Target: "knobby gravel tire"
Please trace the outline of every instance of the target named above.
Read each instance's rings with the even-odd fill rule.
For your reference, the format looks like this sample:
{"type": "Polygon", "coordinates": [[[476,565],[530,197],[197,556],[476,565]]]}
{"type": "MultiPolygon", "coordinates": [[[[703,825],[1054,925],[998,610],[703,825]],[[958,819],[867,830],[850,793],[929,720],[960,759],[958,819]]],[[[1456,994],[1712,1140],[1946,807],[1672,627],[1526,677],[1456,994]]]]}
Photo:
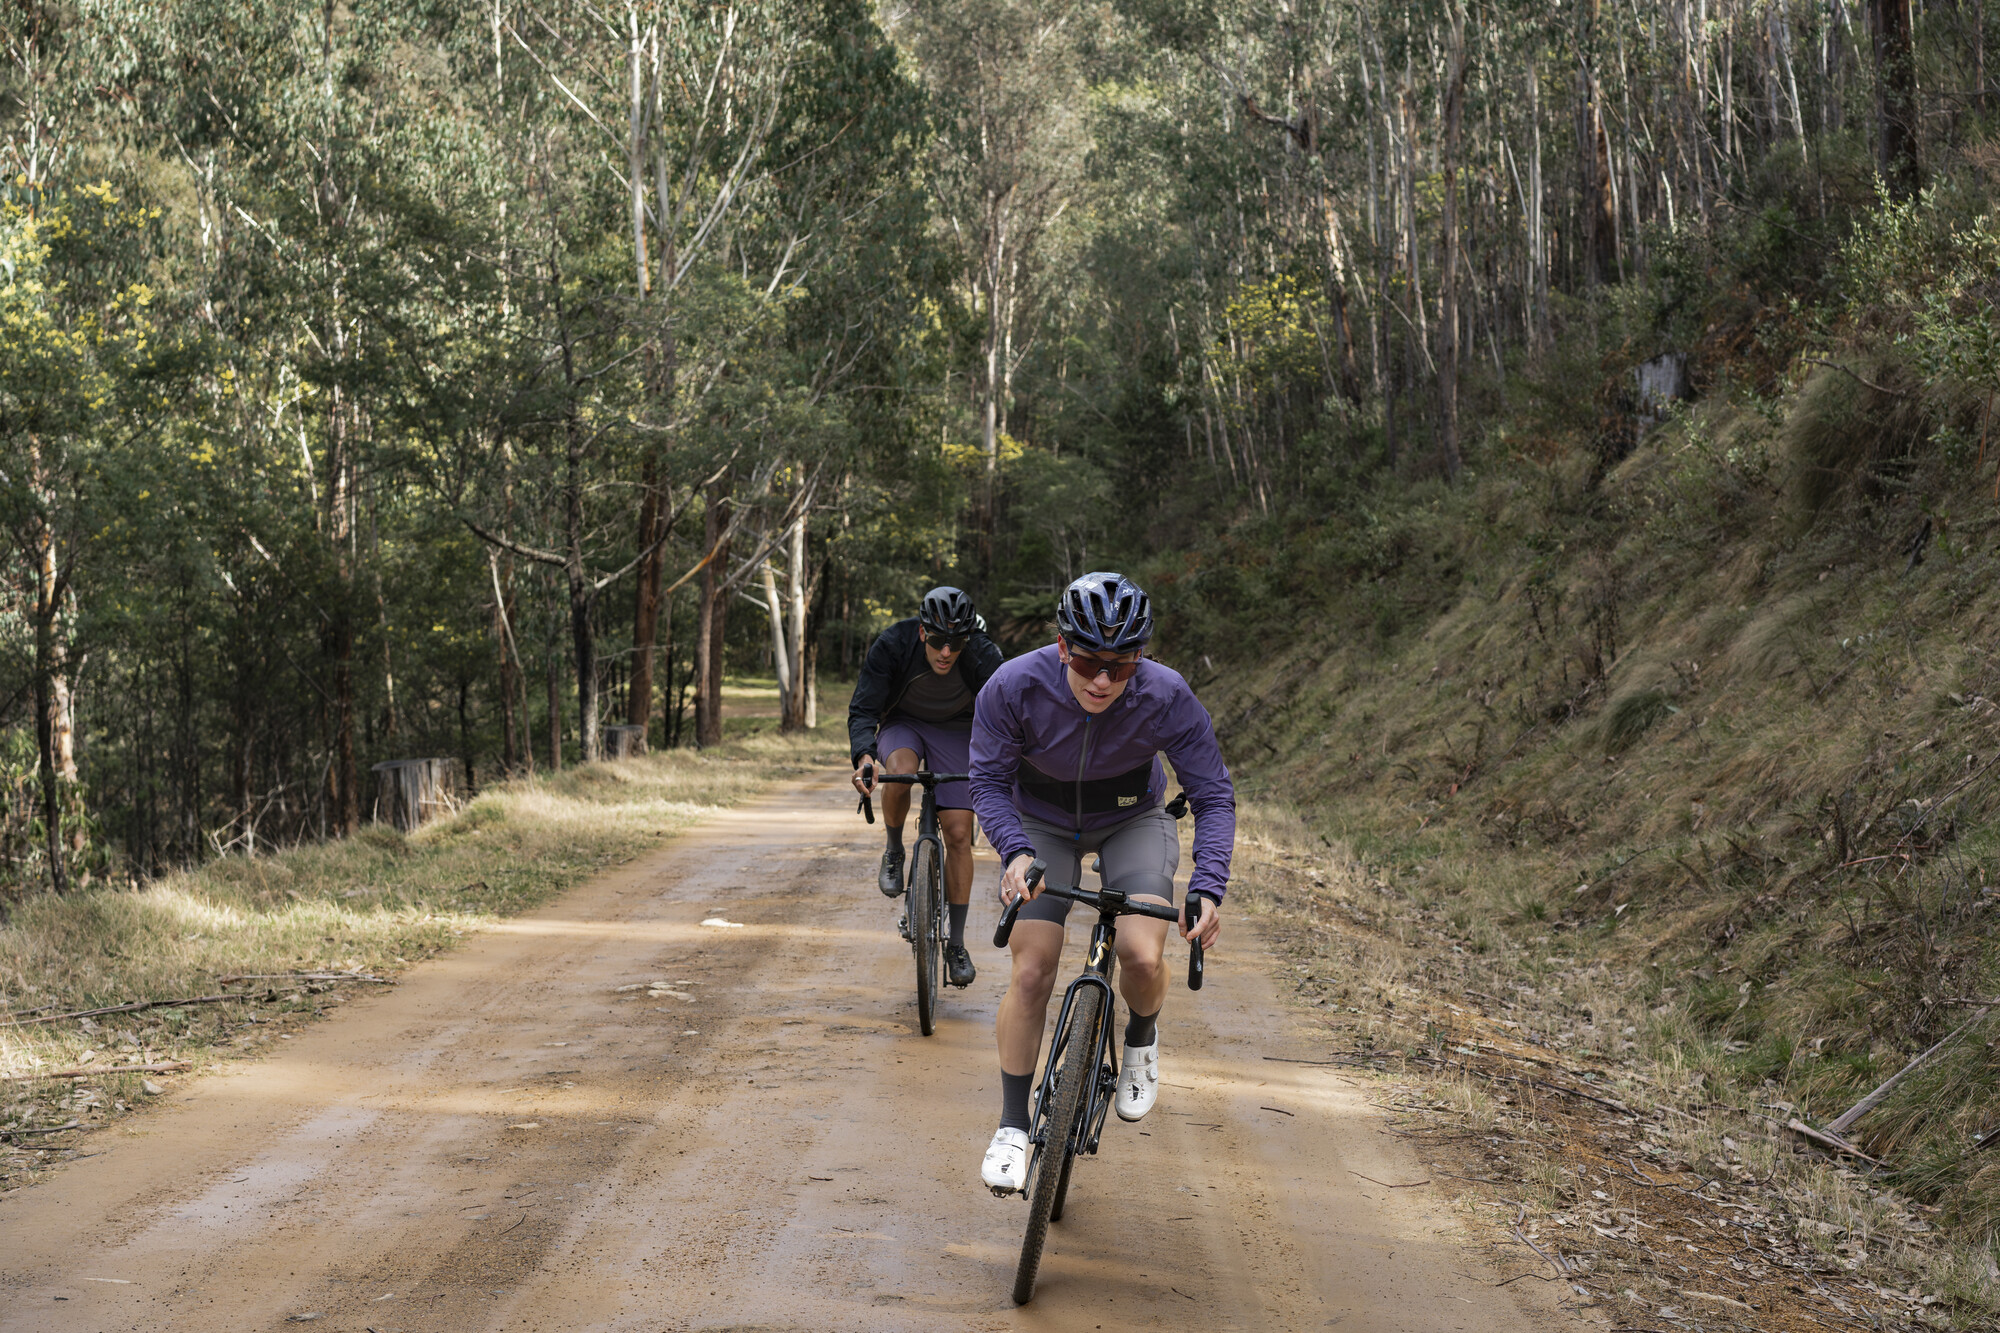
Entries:
{"type": "Polygon", "coordinates": [[[942,964],[938,927],[939,870],[935,843],[919,839],[914,850],[907,904],[917,979],[917,1005],[921,1033],[927,1037],[935,1033],[942,964]]]}
{"type": "Polygon", "coordinates": [[[1075,1158],[1074,1151],[1064,1154],[1060,1176],[1057,1185],[1050,1215],[1051,1223],[1058,1222],[1062,1219],[1075,1158]]]}
{"type": "MultiPolygon", "coordinates": [[[[1073,1151],[1065,1157],[1051,1212],[1051,1222],[1059,1222],[1063,1217],[1067,1194],[1077,1153],[1073,1151]]],[[[1104,1100],[1099,1103],[1098,1124],[1086,1125],[1078,1123],[1076,1138],[1087,1148],[1089,1135],[1096,1133],[1115,1093],[1115,1074],[1112,1080],[1114,1090],[1104,1094],[1104,1100]]],[[[1094,1079],[1101,1073],[1101,1066],[1094,1065],[1090,1072],[1094,1079]]],[[[1080,1117],[1090,1108],[1087,1096],[1079,1112],[1080,1117]]],[[[1115,1020],[1115,1014],[1107,1016],[1106,1022],[1115,1020]]],[[[1097,1051],[1097,1043],[1094,1039],[1091,1050],[1097,1051]]]]}
{"type": "Polygon", "coordinates": [[[1048,1227],[1056,1211],[1059,1197],[1066,1193],[1078,1127],[1096,1071],[1094,1067],[1103,995],[1094,985],[1080,990],[1073,1005],[1070,1030],[1063,1051],[1059,1085],[1044,1130],[1044,1138],[1030,1199],[1030,1214],[1011,1297],[1017,1305],[1025,1305],[1033,1296],[1048,1227]]]}

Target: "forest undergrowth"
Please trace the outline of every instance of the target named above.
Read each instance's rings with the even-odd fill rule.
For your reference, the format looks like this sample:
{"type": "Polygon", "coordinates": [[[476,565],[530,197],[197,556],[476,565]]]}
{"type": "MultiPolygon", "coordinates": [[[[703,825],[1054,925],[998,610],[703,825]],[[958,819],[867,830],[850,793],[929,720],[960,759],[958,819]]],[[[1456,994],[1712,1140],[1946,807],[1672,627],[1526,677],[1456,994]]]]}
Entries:
{"type": "MultiPolygon", "coordinates": [[[[1303,996],[1346,1015],[1344,1058],[1375,1066],[1386,1051],[1481,1126],[1542,1123],[1517,1081],[1600,1082],[1601,1102],[1542,1092],[1543,1101],[1614,1124],[1657,1148],[1619,1168],[1641,1195],[1752,1178],[1769,1224],[1814,1258],[1751,1284],[1815,1306],[1811,1318],[2000,1327],[2000,978],[2000,877],[2000,494],[1991,165],[1975,154],[1968,171],[1910,204],[1881,203],[1826,262],[1815,300],[1746,300],[1728,255],[1708,255],[1690,358],[1697,394],[1648,427],[1633,416],[1631,368],[1658,349],[1669,321],[1629,292],[1598,310],[1599,325],[1521,376],[1488,424],[1485,457],[1455,488],[1415,478],[1352,501],[1355,522],[1247,521],[1220,539],[1232,563],[1222,572],[1200,552],[1159,582],[1197,597],[1172,647],[1211,704],[1246,796],[1280,803],[1244,898],[1294,922],[1303,996]],[[1832,1135],[1847,1151],[1786,1127],[1822,1131],[1934,1045],[1937,1053],[1832,1135]],[[1815,1289],[1842,1286],[1852,1315],[1815,1289]]],[[[1642,1229],[1583,1217],[1619,1187],[1579,1192],[1563,1136],[1535,1135],[1505,1176],[1573,1228],[1542,1231],[1573,1255],[1611,1252],[1642,1229]]],[[[1741,1308],[1619,1281],[1578,1282],[1637,1326],[1659,1317],[1776,1328],[1738,1288],[1708,1288],[1741,1308]]]]}
{"type": "Polygon", "coordinates": [[[381,984],[492,921],[530,909],[608,866],[631,859],[715,810],[749,798],[780,778],[837,760],[824,734],[801,739],[741,724],[748,734],[706,751],[676,750],[501,784],[411,835],[373,825],[353,839],[305,845],[270,856],[222,858],[131,891],[108,887],[29,900],[0,925],[0,1190],[15,1188],[88,1147],[88,1136],[141,1105],[176,1077],[258,1049],[339,1004],[357,988],[381,984]],[[51,1015],[219,995],[230,999],[50,1021],[51,1015]]]}

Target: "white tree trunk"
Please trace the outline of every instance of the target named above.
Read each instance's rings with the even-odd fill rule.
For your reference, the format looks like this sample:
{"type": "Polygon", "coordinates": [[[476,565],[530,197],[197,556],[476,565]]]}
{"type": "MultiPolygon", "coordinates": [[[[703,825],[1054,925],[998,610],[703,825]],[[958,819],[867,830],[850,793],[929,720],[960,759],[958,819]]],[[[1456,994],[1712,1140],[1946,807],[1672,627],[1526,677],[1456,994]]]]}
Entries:
{"type": "Polygon", "coordinates": [[[761,576],[765,603],[771,625],[774,665],[781,697],[781,713],[788,713],[791,694],[791,676],[781,606],[773,572],[768,558],[761,564],[761,576]]]}
{"type": "Polygon", "coordinates": [[[816,724],[813,676],[817,673],[809,668],[805,641],[808,597],[806,553],[807,537],[807,506],[802,505],[788,532],[787,572],[788,632],[789,662],[793,664],[791,705],[787,710],[787,718],[811,730],[816,724]],[[797,696],[802,689],[803,699],[797,696]]]}

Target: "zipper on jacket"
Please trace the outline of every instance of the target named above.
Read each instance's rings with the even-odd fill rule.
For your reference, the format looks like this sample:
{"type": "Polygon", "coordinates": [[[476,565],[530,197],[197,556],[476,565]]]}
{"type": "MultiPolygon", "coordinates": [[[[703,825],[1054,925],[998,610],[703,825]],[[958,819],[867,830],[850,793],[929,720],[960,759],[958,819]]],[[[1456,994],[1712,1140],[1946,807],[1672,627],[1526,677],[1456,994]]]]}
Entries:
{"type": "Polygon", "coordinates": [[[1076,830],[1076,840],[1080,845],[1083,819],[1081,787],[1086,769],[1090,746],[1091,726],[1095,715],[1086,714],[1074,791],[1076,830]]]}

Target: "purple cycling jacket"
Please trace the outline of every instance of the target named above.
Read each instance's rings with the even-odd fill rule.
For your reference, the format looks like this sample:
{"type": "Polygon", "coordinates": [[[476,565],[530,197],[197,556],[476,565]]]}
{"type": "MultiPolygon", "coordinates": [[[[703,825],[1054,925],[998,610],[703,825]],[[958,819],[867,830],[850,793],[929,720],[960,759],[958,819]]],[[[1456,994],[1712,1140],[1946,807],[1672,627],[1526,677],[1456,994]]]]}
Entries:
{"type": "Polygon", "coordinates": [[[1056,646],[1051,645],[1009,660],[994,673],[977,697],[970,760],[972,800],[981,825],[1004,862],[1034,850],[1019,821],[1022,814],[1078,831],[1113,826],[1162,803],[1167,783],[1158,756],[1166,753],[1196,815],[1190,890],[1222,898],[1229,875],[1235,828],[1234,789],[1209,716],[1178,672],[1156,662],[1143,660],[1123,693],[1102,714],[1087,714],[1071,690],[1056,646]]]}

